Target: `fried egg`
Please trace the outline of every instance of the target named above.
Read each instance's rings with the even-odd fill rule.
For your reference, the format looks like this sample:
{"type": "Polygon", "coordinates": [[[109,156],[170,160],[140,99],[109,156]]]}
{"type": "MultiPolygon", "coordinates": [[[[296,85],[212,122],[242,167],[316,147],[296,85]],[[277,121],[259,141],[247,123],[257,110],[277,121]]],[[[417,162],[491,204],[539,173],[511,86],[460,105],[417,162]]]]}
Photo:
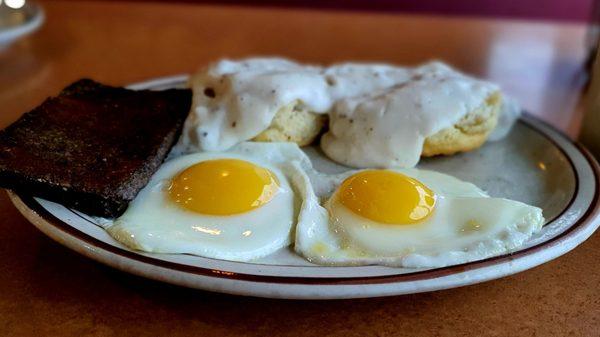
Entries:
{"type": "Polygon", "coordinates": [[[521,246],[542,227],[544,220],[541,209],[516,201],[490,197],[477,186],[441,173],[415,169],[389,169],[356,171],[336,176],[318,175],[312,178],[318,194],[325,200],[322,208],[316,212],[319,216],[311,216],[320,221],[306,222],[297,227],[295,249],[300,254],[313,263],[328,265],[358,265],[377,264],[398,267],[427,268],[447,266],[485,258],[509,252],[521,246]]]}
{"type": "Polygon", "coordinates": [[[316,202],[314,197],[307,201],[304,192],[309,181],[302,167],[311,165],[309,160],[295,143],[241,143],[229,152],[199,153],[174,158],[163,164],[147,185],[130,204],[126,212],[107,228],[108,233],[114,238],[132,249],[157,253],[185,253],[207,257],[239,261],[249,261],[269,254],[290,244],[293,239],[293,233],[299,214],[316,202]]]}

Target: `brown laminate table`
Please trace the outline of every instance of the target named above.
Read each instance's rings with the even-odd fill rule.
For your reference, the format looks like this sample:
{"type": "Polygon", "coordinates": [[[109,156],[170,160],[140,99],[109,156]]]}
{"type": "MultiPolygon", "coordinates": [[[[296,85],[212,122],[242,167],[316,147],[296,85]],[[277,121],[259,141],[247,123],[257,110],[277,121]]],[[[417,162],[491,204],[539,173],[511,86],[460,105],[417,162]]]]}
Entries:
{"type": "MultiPolygon", "coordinates": [[[[235,58],[253,55],[283,55],[303,61],[325,63],[349,59],[414,64],[433,58],[441,58],[464,70],[500,83],[507,92],[518,98],[526,109],[575,137],[579,123],[578,102],[584,78],[586,28],[582,25],[450,17],[418,16],[379,13],[297,10],[157,3],[61,2],[43,2],[48,22],[39,32],[0,54],[0,128],[8,124],[71,81],[86,76],[112,84],[124,84],[159,76],[190,72],[208,61],[227,56],[235,58]]],[[[0,336],[216,336],[220,335],[363,336],[413,335],[420,336],[599,336],[600,332],[600,237],[597,233],[574,251],[556,260],[520,274],[477,285],[430,293],[375,299],[324,301],[290,301],[237,297],[179,288],[128,275],[87,259],[55,243],[26,222],[2,192],[0,202],[0,336]]]]}

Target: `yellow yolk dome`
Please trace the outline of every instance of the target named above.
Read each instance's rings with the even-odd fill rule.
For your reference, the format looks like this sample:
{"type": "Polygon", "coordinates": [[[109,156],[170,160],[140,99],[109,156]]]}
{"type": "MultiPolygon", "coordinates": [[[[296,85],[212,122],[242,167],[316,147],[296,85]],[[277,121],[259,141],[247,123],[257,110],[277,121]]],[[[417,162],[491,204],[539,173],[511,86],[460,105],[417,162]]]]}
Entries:
{"type": "Polygon", "coordinates": [[[354,175],[346,179],[341,185],[337,193],[337,200],[343,205],[354,213],[376,222],[388,224],[412,224],[426,219],[433,211],[435,203],[435,193],[419,181],[399,173],[387,170],[367,170],[354,175]]]}
{"type": "Polygon", "coordinates": [[[198,163],[191,166],[179,173],[172,181],[168,191],[169,198],[178,205],[190,211],[210,215],[230,215],[248,212],[269,202],[277,191],[279,185],[276,176],[269,170],[243,160],[235,159],[216,159],[198,163]]]}

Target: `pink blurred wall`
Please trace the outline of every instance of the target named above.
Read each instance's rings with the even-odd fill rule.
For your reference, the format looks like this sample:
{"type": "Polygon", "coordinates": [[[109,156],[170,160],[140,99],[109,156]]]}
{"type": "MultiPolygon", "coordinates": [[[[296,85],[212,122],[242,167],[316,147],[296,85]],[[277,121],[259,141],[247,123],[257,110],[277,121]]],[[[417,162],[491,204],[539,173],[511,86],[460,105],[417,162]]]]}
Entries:
{"type": "Polygon", "coordinates": [[[178,0],[182,2],[239,4],[257,6],[297,7],[310,8],[322,8],[342,10],[367,10],[435,14],[514,18],[544,20],[585,22],[590,20],[595,3],[600,0],[422,0],[416,1],[394,0],[261,0],[178,0]]]}

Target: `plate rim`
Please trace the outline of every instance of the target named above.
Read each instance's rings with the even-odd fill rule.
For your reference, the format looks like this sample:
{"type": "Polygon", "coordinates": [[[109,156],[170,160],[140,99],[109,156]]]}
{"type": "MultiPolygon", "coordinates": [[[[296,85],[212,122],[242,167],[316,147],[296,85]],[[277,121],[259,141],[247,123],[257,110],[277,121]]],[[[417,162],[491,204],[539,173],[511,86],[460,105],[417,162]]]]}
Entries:
{"type": "MultiPolygon", "coordinates": [[[[351,286],[375,284],[380,285],[430,280],[484,269],[512,262],[534,254],[539,254],[550,247],[562,244],[580,235],[585,234],[575,245],[553,257],[542,259],[523,269],[528,269],[546,262],[566,253],[585,240],[600,226],[600,221],[594,223],[600,216],[600,168],[594,157],[580,143],[572,140],[555,127],[536,117],[527,114],[519,121],[551,141],[568,159],[574,170],[576,186],[572,199],[562,212],[553,221],[558,218],[571,206],[579,192],[579,177],[570,155],[543,128],[547,128],[557,136],[575,148],[583,157],[591,170],[594,181],[594,194],[587,209],[576,222],[557,236],[531,247],[515,252],[468,263],[409,273],[372,276],[340,277],[324,277],[282,276],[246,274],[183,264],[154,258],[108,244],[71,226],[49,212],[30,195],[8,191],[10,199],[20,212],[41,231],[63,245],[100,262],[131,273],[155,279],[160,278],[150,272],[139,271],[121,264],[104,261],[98,256],[98,250],[114,254],[130,263],[138,263],[191,275],[246,282],[265,284],[313,286],[351,286]],[[76,243],[69,244],[64,237],[60,240],[47,232],[42,226],[51,227],[59,230],[61,234],[83,246],[85,250],[77,249],[76,243]]],[[[147,81],[129,87],[154,86],[183,82],[187,78],[186,74],[147,81]]],[[[245,295],[290,298],[341,298],[378,296],[377,294],[350,296],[346,295],[333,297],[319,296],[294,296],[287,294],[280,296],[273,296],[247,291],[236,292],[245,295]]],[[[471,283],[502,277],[522,270],[518,270],[486,277],[471,283]]],[[[182,283],[163,277],[161,281],[183,285],[182,283]]],[[[426,291],[451,287],[442,285],[420,291],[426,291]]],[[[234,293],[231,289],[218,289],[215,291],[234,293]]],[[[454,286],[470,284],[468,281],[454,286]]],[[[199,285],[191,285],[196,288],[203,288],[199,285]]]]}

